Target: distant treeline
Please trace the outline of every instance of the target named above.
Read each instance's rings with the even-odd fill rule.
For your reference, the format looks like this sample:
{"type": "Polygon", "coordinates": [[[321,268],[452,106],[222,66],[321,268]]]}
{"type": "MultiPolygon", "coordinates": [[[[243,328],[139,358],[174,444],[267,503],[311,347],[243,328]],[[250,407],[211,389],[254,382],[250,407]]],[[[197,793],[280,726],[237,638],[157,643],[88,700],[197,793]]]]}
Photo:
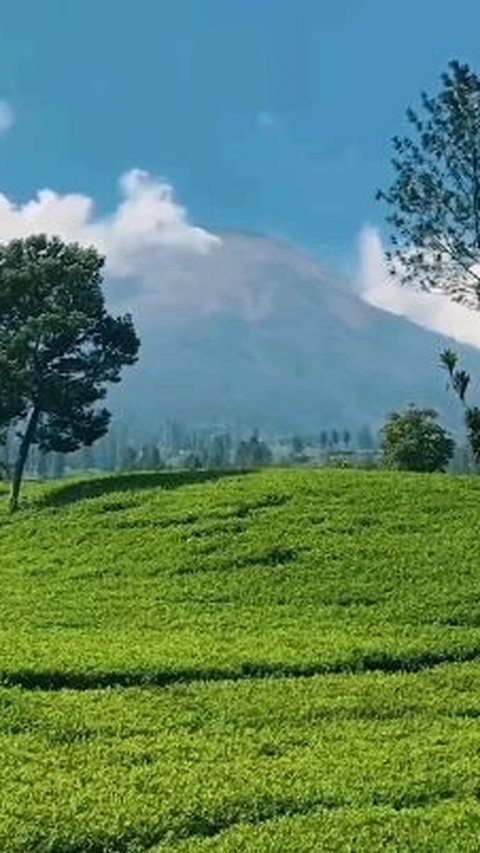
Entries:
{"type": "MultiPolygon", "coordinates": [[[[94,471],[116,471],[155,470],[167,468],[206,469],[239,469],[265,467],[272,465],[294,465],[353,464],[358,461],[373,462],[377,445],[376,437],[371,427],[364,425],[356,430],[336,428],[321,430],[316,434],[296,434],[289,436],[261,436],[257,429],[241,431],[225,428],[190,428],[176,421],[168,421],[156,436],[146,439],[136,439],[126,425],[115,423],[108,434],[94,445],[67,455],[59,453],[43,453],[36,447],[32,447],[25,475],[31,479],[57,479],[67,473],[94,471]]],[[[7,477],[15,454],[16,437],[11,432],[2,450],[2,470],[7,477]]]]}
{"type": "MultiPolygon", "coordinates": [[[[258,468],[271,466],[340,467],[378,467],[381,463],[378,447],[378,436],[370,426],[364,425],[357,429],[331,428],[308,434],[297,433],[290,436],[261,436],[258,430],[238,432],[227,428],[189,428],[174,420],[166,423],[157,436],[149,439],[135,439],[127,426],[119,423],[113,425],[109,433],[94,445],[66,455],[59,453],[42,453],[35,445],[31,450],[26,470],[26,478],[43,480],[60,478],[67,474],[94,472],[123,472],[139,470],[185,469],[193,470],[258,468]]],[[[449,469],[456,473],[469,473],[474,469],[469,449],[458,446],[449,469]]],[[[0,466],[3,476],[7,478],[15,455],[16,439],[12,431],[1,449],[0,466]]]]}

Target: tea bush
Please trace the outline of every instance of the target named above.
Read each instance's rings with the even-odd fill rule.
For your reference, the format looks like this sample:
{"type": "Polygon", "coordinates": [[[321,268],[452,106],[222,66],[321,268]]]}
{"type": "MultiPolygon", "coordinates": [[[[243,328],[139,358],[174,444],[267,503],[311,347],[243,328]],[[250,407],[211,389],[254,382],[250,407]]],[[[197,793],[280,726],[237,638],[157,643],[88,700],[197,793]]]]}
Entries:
{"type": "Polygon", "coordinates": [[[480,584],[477,527],[480,484],[476,479],[380,472],[273,470],[240,476],[189,474],[138,474],[30,487],[28,508],[16,517],[1,515],[0,662],[0,849],[7,851],[187,851],[446,850],[475,850],[480,829],[479,777],[480,751],[480,584]]]}

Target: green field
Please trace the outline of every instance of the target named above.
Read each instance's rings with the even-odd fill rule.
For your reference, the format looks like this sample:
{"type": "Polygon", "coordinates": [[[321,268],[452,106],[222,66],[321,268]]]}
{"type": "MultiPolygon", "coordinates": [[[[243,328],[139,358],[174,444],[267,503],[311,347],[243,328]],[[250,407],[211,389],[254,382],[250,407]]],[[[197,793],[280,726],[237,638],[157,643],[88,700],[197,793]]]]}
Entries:
{"type": "Polygon", "coordinates": [[[89,851],[253,851],[479,851],[480,840],[480,479],[347,471],[271,471],[239,476],[141,474],[29,488],[26,507],[16,517],[0,512],[0,705],[0,850],[66,853],[89,851]]]}

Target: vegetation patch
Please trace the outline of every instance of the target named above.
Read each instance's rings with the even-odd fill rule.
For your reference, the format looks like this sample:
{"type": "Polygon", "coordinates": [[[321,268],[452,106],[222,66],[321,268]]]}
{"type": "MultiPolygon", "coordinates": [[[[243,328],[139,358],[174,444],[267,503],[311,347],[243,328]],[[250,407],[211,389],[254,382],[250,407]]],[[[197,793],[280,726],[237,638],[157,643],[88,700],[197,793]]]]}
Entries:
{"type": "Polygon", "coordinates": [[[349,471],[272,471],[245,476],[181,477],[100,478],[53,487],[32,487],[27,495],[29,510],[1,516],[0,683],[1,814],[0,849],[7,851],[255,851],[364,850],[402,849],[471,850],[480,830],[478,718],[480,714],[480,630],[477,614],[479,584],[476,527],[479,488],[474,478],[349,471]],[[63,488],[69,497],[64,507],[56,501],[63,488]]]}

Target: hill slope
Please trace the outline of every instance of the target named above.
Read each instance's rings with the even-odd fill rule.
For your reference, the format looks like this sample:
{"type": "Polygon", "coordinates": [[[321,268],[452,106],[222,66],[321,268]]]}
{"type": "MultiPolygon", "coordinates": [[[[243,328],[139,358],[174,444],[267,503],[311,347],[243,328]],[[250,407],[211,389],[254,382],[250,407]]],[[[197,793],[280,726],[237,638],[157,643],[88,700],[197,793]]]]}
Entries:
{"type": "MultiPolygon", "coordinates": [[[[124,306],[133,311],[141,332],[142,350],[138,367],[127,373],[114,398],[120,417],[155,432],[165,418],[178,418],[190,424],[221,424],[255,426],[279,432],[319,430],[328,427],[378,422],[390,409],[413,402],[437,406],[450,413],[458,410],[445,391],[445,382],[438,368],[438,354],[449,341],[402,318],[370,306],[301,251],[265,238],[225,233],[222,246],[209,254],[173,265],[175,275],[167,269],[163,288],[137,293],[132,304],[130,290],[124,306]]],[[[480,372],[480,356],[472,350],[466,353],[467,361],[475,376],[480,372]]]]}
{"type": "Polygon", "coordinates": [[[73,483],[30,492],[35,509],[1,521],[0,715],[1,783],[0,848],[6,851],[137,851],[168,850],[277,851],[360,850],[407,849],[445,851],[473,849],[480,830],[478,762],[480,699],[480,606],[476,525],[480,487],[476,479],[340,472],[270,472],[231,477],[143,474],[73,483]]]}

